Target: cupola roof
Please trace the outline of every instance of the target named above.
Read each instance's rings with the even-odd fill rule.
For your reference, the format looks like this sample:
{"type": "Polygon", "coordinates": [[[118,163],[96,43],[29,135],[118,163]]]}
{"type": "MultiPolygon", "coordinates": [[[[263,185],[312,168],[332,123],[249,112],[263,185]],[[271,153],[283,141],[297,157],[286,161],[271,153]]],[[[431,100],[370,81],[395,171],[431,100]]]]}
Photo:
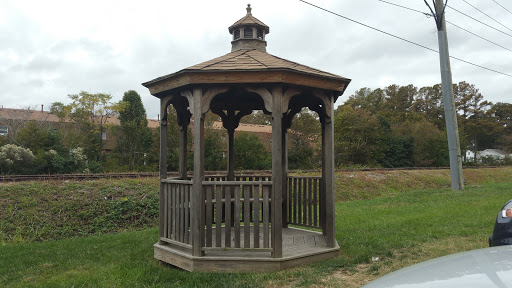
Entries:
{"type": "Polygon", "coordinates": [[[233,34],[233,31],[237,28],[241,26],[259,26],[265,31],[265,35],[269,33],[269,27],[261,21],[256,18],[252,15],[252,9],[249,3],[247,8],[247,13],[244,17],[237,21],[232,25],[228,28],[230,34],[233,34]]]}

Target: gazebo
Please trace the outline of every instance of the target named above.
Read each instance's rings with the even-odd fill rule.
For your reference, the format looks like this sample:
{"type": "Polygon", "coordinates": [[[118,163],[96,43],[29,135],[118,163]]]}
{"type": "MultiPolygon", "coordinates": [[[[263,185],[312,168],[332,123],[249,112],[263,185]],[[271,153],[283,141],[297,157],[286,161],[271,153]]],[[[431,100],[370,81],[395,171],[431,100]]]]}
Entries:
{"type": "Polygon", "coordinates": [[[161,100],[160,143],[160,199],[159,238],[154,247],[154,258],[189,271],[219,272],[274,271],[335,257],[340,252],[335,237],[334,172],[333,145],[334,141],[333,126],[334,104],[338,96],[342,95],[351,80],[283,59],[266,53],[266,36],[269,32],[269,27],[253,16],[249,4],[246,15],[228,28],[232,38],[232,51],[225,55],[155,79],[142,84],[161,100]],[[250,114],[254,109],[272,115],[272,176],[245,176],[235,174],[233,156],[234,132],[243,116],[250,114]],[[291,176],[287,170],[287,133],[293,118],[304,106],[319,114],[322,132],[322,176],[291,176]],[[228,137],[227,172],[223,175],[204,175],[204,115],[210,111],[220,116],[228,137]],[[171,105],[175,108],[179,127],[179,177],[169,179],[167,171],[167,109],[171,105]],[[189,178],[187,171],[187,126],[193,122],[193,172],[189,178]]]}

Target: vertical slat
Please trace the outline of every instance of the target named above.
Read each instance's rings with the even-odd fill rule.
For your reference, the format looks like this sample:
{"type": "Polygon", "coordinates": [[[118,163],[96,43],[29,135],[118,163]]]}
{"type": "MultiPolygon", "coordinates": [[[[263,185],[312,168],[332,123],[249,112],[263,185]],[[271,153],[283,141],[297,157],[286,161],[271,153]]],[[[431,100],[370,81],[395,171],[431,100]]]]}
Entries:
{"type": "Polygon", "coordinates": [[[298,200],[298,205],[297,207],[298,211],[298,215],[297,224],[302,224],[303,210],[302,211],[303,203],[303,199],[302,186],[302,182],[303,182],[301,178],[298,178],[298,200]]]}
{"type": "Polygon", "coordinates": [[[306,225],[307,223],[307,207],[308,203],[307,194],[307,178],[303,178],[300,180],[302,183],[302,194],[301,199],[302,197],[302,212],[301,223],[302,225],[306,225]]]}
{"type": "Polygon", "coordinates": [[[312,187],[312,179],[307,179],[308,185],[308,197],[307,201],[308,215],[308,222],[307,220],[308,225],[312,225],[312,187]]]}
{"type": "MultiPolygon", "coordinates": [[[[253,213],[252,214],[254,207],[253,209],[254,203],[252,202],[250,202],[250,222],[254,222],[253,213]]],[[[254,189],[253,185],[250,185],[250,198],[254,198],[254,189]]],[[[254,181],[253,177],[247,177],[248,179],[246,180],[250,181],[254,181]]]]}
{"type": "Polygon", "coordinates": [[[243,185],[244,199],[244,248],[250,248],[250,204],[249,206],[250,198],[250,187],[247,185],[243,185]]]}
{"type": "Polygon", "coordinates": [[[231,193],[233,186],[224,186],[225,204],[225,247],[231,247],[231,205],[232,193],[231,193]]]}
{"type": "Polygon", "coordinates": [[[292,222],[292,218],[293,200],[293,189],[292,184],[293,186],[293,180],[292,178],[288,178],[288,188],[287,186],[288,192],[288,220],[287,218],[288,223],[292,222]]]}
{"type": "Polygon", "coordinates": [[[185,188],[185,206],[184,211],[185,215],[184,224],[185,233],[184,235],[185,243],[189,244],[190,242],[189,226],[190,224],[189,220],[190,210],[189,211],[190,203],[190,191],[191,185],[186,185],[185,188]]]}
{"type": "Polygon", "coordinates": [[[172,209],[171,219],[172,223],[171,234],[172,232],[172,239],[177,241],[178,240],[176,236],[177,236],[176,231],[176,207],[176,189],[177,185],[172,185],[171,188],[172,209]]]}
{"type": "Polygon", "coordinates": [[[297,192],[297,178],[293,178],[293,211],[294,209],[293,216],[293,223],[296,224],[297,222],[297,209],[298,205],[297,192]]]}
{"type": "Polygon", "coordinates": [[[216,234],[216,241],[215,246],[217,247],[221,247],[221,242],[222,222],[222,201],[221,203],[222,186],[220,185],[216,185],[215,191],[216,197],[216,206],[215,204],[216,213],[215,217],[216,223],[216,230],[215,228],[216,234]]]}
{"type": "Polygon", "coordinates": [[[183,242],[183,235],[182,230],[183,232],[183,226],[182,221],[184,224],[183,213],[182,215],[183,208],[182,204],[183,200],[183,191],[184,185],[179,183],[177,191],[177,199],[178,199],[177,203],[178,207],[177,212],[177,232],[178,240],[179,242],[183,242]]]}
{"type": "Polygon", "coordinates": [[[234,212],[235,210],[234,216],[235,236],[235,248],[240,248],[240,212],[241,214],[240,207],[240,187],[241,186],[237,185],[234,188],[234,212]]]}
{"type": "Polygon", "coordinates": [[[208,184],[205,188],[206,192],[206,213],[205,218],[206,216],[205,223],[206,227],[205,244],[206,247],[212,247],[212,233],[213,217],[212,200],[213,190],[213,186],[208,184]]]}
{"type": "Polygon", "coordinates": [[[318,179],[313,179],[313,206],[314,210],[313,215],[314,213],[313,224],[315,226],[319,225],[318,224],[318,213],[317,209],[318,203],[317,193],[318,179]]]}
{"type": "Polygon", "coordinates": [[[263,218],[263,247],[265,248],[269,248],[269,190],[271,186],[265,185],[262,186],[263,210],[262,208],[263,218]]]}
{"type": "Polygon", "coordinates": [[[254,222],[253,220],[254,226],[254,248],[258,248],[260,247],[259,242],[260,242],[259,238],[260,234],[260,214],[259,216],[260,210],[260,186],[258,185],[252,185],[254,194],[253,195],[254,202],[253,203],[253,210],[254,214],[253,216],[254,222]]]}
{"type": "Polygon", "coordinates": [[[162,236],[168,238],[168,204],[167,206],[168,201],[167,188],[169,184],[167,183],[163,183],[162,187],[163,191],[162,197],[161,197],[160,201],[162,201],[164,209],[159,213],[162,213],[162,217],[160,217],[162,220],[162,230],[159,232],[164,234],[162,236]]]}
{"type": "Polygon", "coordinates": [[[172,239],[173,235],[172,234],[173,230],[172,232],[173,208],[173,203],[172,192],[172,188],[174,184],[168,184],[166,192],[167,196],[167,201],[168,201],[166,205],[167,207],[167,223],[168,228],[167,233],[167,237],[170,239],[172,239]]]}

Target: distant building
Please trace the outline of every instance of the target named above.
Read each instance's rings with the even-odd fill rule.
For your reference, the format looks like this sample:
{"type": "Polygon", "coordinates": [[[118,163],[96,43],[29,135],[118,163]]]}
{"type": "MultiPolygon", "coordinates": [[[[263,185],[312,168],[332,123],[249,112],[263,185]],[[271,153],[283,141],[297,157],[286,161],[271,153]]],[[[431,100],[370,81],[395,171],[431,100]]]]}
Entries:
{"type": "MultiPolygon", "coordinates": [[[[55,129],[59,129],[59,125],[62,125],[61,120],[55,115],[47,111],[39,110],[20,109],[0,108],[0,137],[3,136],[13,135],[17,133],[17,131],[24,127],[28,121],[35,121],[42,125],[47,125],[55,129]]],[[[255,134],[261,139],[267,149],[270,150],[272,131],[272,126],[268,125],[262,125],[246,124],[240,123],[239,127],[235,130],[235,134],[243,131],[255,134]]],[[[103,148],[105,152],[109,152],[115,147],[116,143],[114,138],[107,128],[102,134],[103,148]]],[[[160,126],[160,121],[155,119],[147,119],[149,128],[154,129],[158,129],[160,126]]],[[[108,117],[106,125],[120,126],[120,120],[116,117],[108,117]]],[[[220,121],[213,122],[212,128],[216,130],[224,130],[220,121]]],[[[66,121],[63,123],[67,123],[71,124],[71,122],[66,121]]]]}
{"type": "MultiPolygon", "coordinates": [[[[487,150],[478,151],[476,157],[477,162],[481,162],[483,158],[492,158],[495,160],[501,161],[505,159],[505,157],[512,157],[512,154],[507,154],[502,151],[498,149],[485,149],[487,150]]],[[[473,151],[467,150],[465,156],[465,161],[468,162],[474,162],[475,158],[475,154],[473,151]]]]}

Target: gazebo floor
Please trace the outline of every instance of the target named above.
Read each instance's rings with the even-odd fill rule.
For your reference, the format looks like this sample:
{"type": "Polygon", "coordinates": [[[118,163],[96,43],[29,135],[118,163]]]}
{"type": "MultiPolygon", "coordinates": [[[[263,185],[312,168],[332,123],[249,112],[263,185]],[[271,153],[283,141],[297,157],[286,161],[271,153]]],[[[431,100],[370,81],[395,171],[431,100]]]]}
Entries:
{"type": "Polygon", "coordinates": [[[161,261],[188,271],[209,272],[267,272],[276,271],[329,259],[338,256],[340,248],[337,243],[335,248],[326,247],[325,238],[321,233],[317,232],[294,228],[283,228],[282,232],[283,238],[283,245],[282,243],[283,254],[283,258],[272,258],[269,252],[220,251],[206,251],[204,256],[200,257],[192,256],[190,249],[164,244],[155,243],[154,247],[154,257],[161,261]]]}

